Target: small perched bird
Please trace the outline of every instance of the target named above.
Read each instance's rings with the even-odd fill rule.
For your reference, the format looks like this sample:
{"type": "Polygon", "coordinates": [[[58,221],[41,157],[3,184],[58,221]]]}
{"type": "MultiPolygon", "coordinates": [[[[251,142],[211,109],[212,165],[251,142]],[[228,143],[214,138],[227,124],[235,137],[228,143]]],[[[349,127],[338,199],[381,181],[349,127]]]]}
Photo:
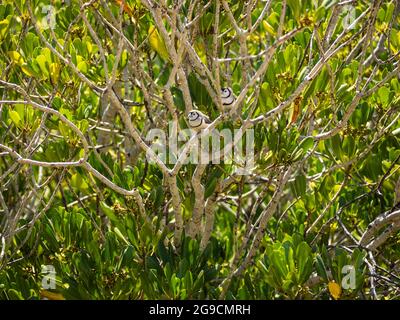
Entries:
{"type": "Polygon", "coordinates": [[[190,128],[195,129],[193,130],[199,131],[207,127],[211,122],[211,121],[208,117],[198,110],[192,110],[188,113],[187,117],[190,128]]]}
{"type": "MultiPolygon", "coordinates": [[[[224,112],[230,111],[236,99],[236,98],[231,88],[227,87],[223,87],[222,89],[221,87],[221,98],[224,112]]],[[[239,106],[233,115],[233,119],[236,120],[241,119],[241,109],[239,106]]]]}
{"type": "Polygon", "coordinates": [[[232,107],[230,106],[235,102],[236,98],[233,93],[232,89],[228,87],[224,87],[226,88],[221,88],[221,96],[222,104],[226,110],[227,107],[228,108],[232,107]]]}

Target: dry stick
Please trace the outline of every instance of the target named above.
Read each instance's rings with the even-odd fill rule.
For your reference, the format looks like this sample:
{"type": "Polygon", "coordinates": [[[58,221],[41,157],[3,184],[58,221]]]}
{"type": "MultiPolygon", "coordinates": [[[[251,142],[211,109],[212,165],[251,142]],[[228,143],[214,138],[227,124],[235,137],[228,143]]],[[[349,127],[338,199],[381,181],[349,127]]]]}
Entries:
{"type": "Polygon", "coordinates": [[[308,229],[306,230],[305,234],[306,236],[312,231],[325,215],[332,206],[341,193],[343,189],[348,181],[347,176],[346,176],[337,192],[335,194],[330,200],[321,213],[308,229]]]}
{"type": "MultiPolygon", "coordinates": [[[[207,200],[205,208],[205,220],[204,225],[202,229],[202,236],[200,244],[200,251],[204,251],[208,243],[213,229],[214,223],[215,218],[214,209],[218,194],[218,190],[216,190],[207,200]]],[[[216,188],[216,189],[220,189],[220,185],[218,182],[216,188]]]]}
{"type": "Polygon", "coordinates": [[[1,100],[0,103],[12,105],[17,104],[22,104],[29,105],[43,112],[51,114],[56,116],[69,127],[72,131],[78,135],[81,140],[82,146],[83,144],[84,153],[83,157],[76,161],[62,162],[46,162],[33,160],[24,158],[15,151],[8,147],[0,144],[0,148],[1,148],[9,152],[19,163],[35,165],[49,167],[57,167],[80,166],[83,162],[87,161],[89,151],[89,147],[88,143],[86,139],[82,133],[76,126],[76,125],[66,118],[66,117],[56,110],[39,104],[33,101],[13,101],[1,100]]]}
{"type": "Polygon", "coordinates": [[[326,30],[324,40],[324,48],[326,49],[328,45],[334,30],[335,29],[337,25],[337,21],[339,17],[342,7],[340,6],[334,6],[334,8],[332,12],[332,14],[329,20],[327,29],[326,30]]]}
{"type": "Polygon", "coordinates": [[[114,63],[113,67],[111,71],[111,76],[108,82],[107,83],[107,90],[110,90],[114,85],[116,81],[117,75],[118,65],[119,65],[122,54],[124,47],[123,37],[119,37],[119,41],[117,47],[117,54],[116,54],[114,63]]]}
{"type": "Polygon", "coordinates": [[[388,227],[375,239],[370,243],[367,245],[367,249],[371,250],[372,251],[377,250],[377,248],[387,241],[387,239],[393,235],[400,230],[400,218],[395,221],[388,227]]]}
{"type": "Polygon", "coordinates": [[[218,61],[216,59],[219,55],[219,41],[218,37],[219,31],[220,7],[220,1],[216,0],[215,9],[215,14],[213,31],[212,54],[213,59],[212,62],[212,69],[215,79],[216,89],[215,87],[217,94],[218,102],[217,106],[220,112],[222,111],[221,90],[220,79],[220,70],[218,61]]]}
{"type": "Polygon", "coordinates": [[[374,234],[380,229],[386,225],[394,222],[398,222],[400,218],[400,210],[396,210],[398,211],[388,211],[382,214],[377,217],[368,225],[366,230],[362,236],[359,242],[359,245],[364,247],[365,246],[370,242],[374,234]]]}
{"type": "Polygon", "coordinates": [[[3,264],[2,262],[5,255],[5,251],[6,245],[5,238],[2,234],[1,237],[1,248],[2,248],[0,252],[0,271],[2,268],[3,264]]]}
{"type": "Polygon", "coordinates": [[[182,90],[185,104],[186,114],[192,109],[192,104],[190,94],[184,80],[180,78],[182,77],[186,78],[181,69],[181,64],[186,52],[186,47],[182,45],[178,48],[177,55],[177,60],[174,60],[173,65],[169,78],[167,82],[163,88],[164,99],[168,108],[168,109],[172,116],[174,121],[177,126],[177,130],[180,131],[178,119],[178,111],[175,107],[171,90],[171,86],[175,83],[175,79],[178,74],[178,84],[184,89],[182,90]]]}
{"type": "Polygon", "coordinates": [[[345,113],[342,118],[337,124],[336,127],[326,132],[321,133],[315,136],[311,136],[316,140],[324,140],[329,138],[335,135],[343,129],[347,123],[358,104],[361,99],[370,95],[384,85],[383,80],[387,81],[393,77],[397,75],[400,70],[400,63],[392,72],[388,73],[384,79],[377,84],[370,90],[364,92],[360,91],[356,94],[345,113]]]}
{"type": "Polygon", "coordinates": [[[81,166],[85,169],[107,186],[111,188],[113,190],[123,195],[129,196],[133,196],[134,199],[139,209],[139,211],[143,219],[147,222],[150,227],[152,227],[151,221],[146,213],[145,206],[144,208],[143,200],[137,188],[135,188],[132,190],[127,190],[118,186],[112,182],[94,168],[87,162],[86,162],[81,166]]]}
{"type": "MultiPolygon", "coordinates": [[[[47,118],[47,113],[43,113],[40,124],[33,136],[29,144],[26,148],[24,154],[28,157],[32,155],[42,143],[46,140],[47,136],[45,138],[41,143],[39,140],[41,131],[45,129],[44,128],[45,122],[47,118]]],[[[12,171],[19,166],[17,161],[15,164],[11,166],[9,171],[8,172],[12,171]]],[[[34,177],[32,174],[32,178],[33,184],[35,188],[39,188],[35,181],[34,182],[34,177]]],[[[26,95],[26,92],[21,88],[19,88],[21,93],[25,95],[26,95]]],[[[32,197],[32,201],[36,201],[34,197],[32,197]]],[[[40,170],[39,172],[39,183],[40,181],[40,170]]],[[[4,187],[6,187],[7,183],[6,184],[5,182],[4,187]]],[[[41,166],[40,169],[42,169],[41,166]]],[[[2,180],[3,176],[1,179],[2,180]]]]}
{"type": "Polygon", "coordinates": [[[205,220],[204,225],[202,229],[202,236],[200,244],[200,251],[204,251],[208,244],[210,239],[214,224],[215,217],[214,213],[214,209],[216,200],[216,194],[212,194],[208,199],[206,203],[205,212],[205,220]]]}
{"type": "MultiPolygon", "coordinates": [[[[189,85],[187,80],[187,76],[183,68],[182,63],[186,55],[187,46],[181,44],[178,48],[177,53],[176,51],[177,59],[173,61],[173,69],[171,72],[170,77],[166,86],[164,87],[169,89],[173,83],[176,77],[176,81],[182,93],[185,106],[186,113],[193,109],[193,105],[190,92],[189,85]]],[[[184,42],[183,38],[187,38],[187,34],[188,30],[186,28],[181,34],[174,23],[173,28],[174,35],[180,36],[177,42],[182,43],[184,42]]],[[[171,42],[174,43],[174,41],[171,42]]]]}
{"type": "MultiPolygon", "coordinates": [[[[337,108],[335,96],[335,89],[336,77],[329,63],[325,65],[329,74],[330,91],[329,92],[332,108],[332,109],[336,111],[333,113],[333,122],[337,122],[337,115],[336,117],[337,109],[337,108]]],[[[315,37],[318,48],[321,54],[321,55],[325,55],[325,51],[321,40],[319,34],[317,30],[316,29],[314,33],[315,37]]]]}
{"type": "MultiPolygon", "coordinates": [[[[285,42],[293,37],[304,28],[299,28],[301,29],[296,29],[289,32],[280,38],[276,40],[276,41],[272,46],[268,48],[265,54],[265,59],[257,71],[247,84],[242,90],[233,104],[229,114],[230,116],[234,115],[239,107],[243,101],[249,90],[258,80],[262,78],[266,71],[270,61],[273,55],[279,46],[285,42]]],[[[251,120],[251,125],[255,124],[255,121],[251,120]]]]}
{"type": "Polygon", "coordinates": [[[31,5],[31,1],[29,1],[28,6],[28,10],[33,24],[38,35],[41,40],[52,53],[60,59],[63,63],[71,68],[77,76],[93,90],[98,93],[105,91],[99,87],[86,77],[83,73],[79,71],[76,65],[71,61],[70,57],[66,58],[59,53],[46,39],[40,30],[40,28],[38,27],[36,19],[32,11],[31,5]]]}
{"type": "MultiPolygon", "coordinates": [[[[296,29],[286,34],[277,40],[272,47],[269,48],[266,54],[266,59],[249,82],[241,92],[234,103],[230,112],[230,115],[234,115],[237,109],[242,102],[251,86],[253,86],[256,82],[266,71],[271,58],[272,58],[273,54],[280,45],[294,36],[302,29],[296,29]]],[[[176,175],[189,155],[191,150],[195,145],[194,140],[198,138],[200,139],[204,137],[210,133],[221,121],[227,117],[227,115],[220,115],[206,128],[198,136],[194,135],[187,143],[183,149],[179,157],[177,162],[171,172],[176,175]]],[[[242,134],[248,128],[256,123],[252,120],[246,120],[242,128],[242,134]]],[[[239,138],[241,137],[239,134],[239,138]]]]}
{"type": "Polygon", "coordinates": [[[244,237],[241,244],[240,249],[235,252],[235,255],[231,265],[231,270],[233,265],[236,268],[240,258],[242,255],[247,246],[249,240],[257,224],[257,222],[253,224],[252,223],[254,217],[258,208],[262,203],[265,197],[272,182],[272,175],[269,180],[259,196],[250,213],[245,229],[244,237]]]}
{"type": "MultiPolygon", "coordinates": [[[[265,114],[251,120],[251,123],[254,125],[260,122],[267,120],[281,111],[293,102],[303,90],[319,73],[328,60],[338,52],[348,43],[352,40],[353,36],[340,45],[338,45],[350,29],[356,24],[365,16],[366,12],[363,12],[352,24],[341,33],[330,47],[326,52],[326,55],[322,57],[304,79],[304,80],[289,98],[281,103],[275,108],[271,110],[265,114]]],[[[297,29],[288,33],[279,39],[274,45],[279,45],[280,40],[286,37],[291,37],[303,28],[297,29]]],[[[241,96],[244,90],[239,96],[237,100],[244,99],[241,96]]],[[[259,70],[262,68],[260,66],[259,70]]]]}
{"type": "MultiPolygon", "coordinates": [[[[263,9],[257,19],[255,23],[254,23],[249,31],[249,33],[253,33],[258,27],[268,12],[270,7],[272,3],[272,0],[267,0],[265,4],[263,9]]],[[[280,38],[281,34],[278,33],[278,38],[280,38]]],[[[286,0],[283,1],[286,3],[286,0]]]]}
{"type": "MultiPolygon", "coordinates": [[[[26,164],[44,167],[65,167],[82,166],[108,186],[117,192],[126,195],[132,195],[138,204],[141,214],[147,219],[141,197],[137,190],[128,191],[116,185],[109,180],[92,167],[87,161],[88,155],[88,149],[89,147],[86,139],[80,130],[70,121],[63,115],[56,110],[44,106],[32,101],[0,101],[0,103],[9,104],[26,104],[47,113],[55,115],[75,132],[81,139],[84,150],[84,156],[77,161],[61,162],[46,162],[33,160],[24,158],[14,150],[4,145],[0,144],[0,148],[5,150],[21,164],[26,164]]],[[[0,83],[8,85],[10,84],[2,81],[0,83]]]]}
{"type": "Polygon", "coordinates": [[[146,144],[140,136],[130,119],[130,116],[128,112],[121,103],[115,93],[111,90],[112,91],[107,91],[111,103],[114,104],[125,126],[128,130],[130,134],[135,141],[152,161],[157,164],[160,169],[164,174],[168,174],[169,170],[166,166],[150,147],[146,145],[146,144]]]}
{"type": "Polygon", "coordinates": [[[376,144],[383,137],[389,132],[390,128],[396,124],[398,119],[400,118],[400,114],[398,114],[392,122],[387,126],[383,129],[378,131],[375,135],[372,140],[368,145],[360,154],[355,156],[349,160],[344,163],[338,163],[319,173],[315,175],[308,177],[307,178],[311,180],[315,180],[320,178],[325,175],[330,173],[340,168],[344,168],[348,167],[357,161],[359,161],[369,154],[370,152],[376,144]]]}
{"type": "Polygon", "coordinates": [[[103,62],[103,65],[106,83],[109,79],[108,70],[108,66],[106,58],[104,49],[98,36],[87,19],[86,14],[82,10],[80,15],[85,24],[88,29],[90,34],[98,47],[100,56],[103,62]]]}
{"type": "Polygon", "coordinates": [[[166,174],[166,179],[169,186],[172,199],[172,203],[174,211],[175,217],[175,223],[174,242],[176,249],[179,250],[181,243],[181,239],[184,226],[184,224],[181,206],[181,199],[177,185],[177,178],[175,175],[169,174],[167,176],[166,174]]]}
{"type": "Polygon", "coordinates": [[[373,51],[368,58],[365,59],[364,63],[364,67],[368,67],[372,64],[374,60],[378,62],[379,64],[384,63],[378,59],[377,56],[379,54],[385,50],[384,45],[385,39],[386,41],[387,35],[384,33],[382,33],[378,41],[378,43],[376,47],[373,51]]]}
{"type": "Polygon", "coordinates": [[[0,189],[0,204],[1,204],[6,215],[9,215],[9,210],[7,206],[4,198],[2,194],[2,191],[4,190],[0,189]]]}
{"type": "MultiPolygon", "coordinates": [[[[190,43],[189,40],[185,39],[185,45],[187,49],[188,58],[192,67],[195,71],[195,75],[199,82],[203,84],[205,87],[212,100],[216,106],[220,106],[217,95],[214,88],[218,85],[213,86],[212,84],[214,83],[212,74],[208,69],[203,63],[190,43]]],[[[218,108],[222,111],[222,106],[218,108]]]]}
{"type": "Polygon", "coordinates": [[[375,260],[371,251],[367,253],[368,254],[371,261],[370,263],[366,258],[366,263],[370,271],[371,275],[370,280],[371,288],[370,293],[372,297],[372,299],[377,299],[376,289],[375,284],[375,280],[374,280],[376,272],[375,271],[376,264],[375,260]]]}
{"type": "MultiPolygon", "coordinates": [[[[240,217],[243,206],[242,202],[248,194],[249,193],[245,194],[244,195],[243,190],[245,179],[243,175],[240,180],[237,184],[237,190],[238,194],[236,204],[236,214],[234,211],[235,217],[235,221],[233,227],[233,234],[238,236],[240,217]]],[[[237,246],[238,246],[236,237],[233,240],[233,245],[234,250],[237,250],[237,246]]],[[[253,189],[257,191],[257,187],[253,189]]]]}
{"type": "Polygon", "coordinates": [[[371,4],[371,14],[369,17],[368,22],[369,24],[367,28],[366,37],[365,41],[363,42],[363,46],[361,54],[361,57],[359,61],[358,70],[358,74],[356,82],[356,92],[358,92],[363,79],[362,74],[365,68],[364,64],[366,57],[367,48],[369,47],[369,43],[373,40],[371,40],[373,34],[375,21],[377,16],[381,1],[379,0],[374,0],[371,4]]]}
{"type": "Polygon", "coordinates": [[[233,174],[222,181],[218,181],[214,192],[207,200],[205,208],[205,220],[203,225],[201,229],[202,235],[200,246],[200,250],[203,251],[207,246],[209,242],[213,228],[215,217],[214,213],[216,201],[217,201],[218,194],[226,189],[236,181],[233,174]]]}
{"type": "MultiPolygon", "coordinates": [[[[132,136],[136,141],[158,165],[163,172],[166,178],[170,188],[175,216],[175,225],[174,240],[176,248],[179,249],[184,224],[181,206],[181,199],[177,185],[176,176],[177,172],[171,172],[154,152],[154,151],[143,142],[133,126],[126,111],[122,109],[119,101],[116,101],[115,96],[111,91],[111,98],[113,103],[115,103],[119,110],[120,115],[123,119],[124,123],[127,125],[132,136]]],[[[185,103],[188,110],[192,108],[192,105],[187,82],[186,78],[181,67],[178,67],[180,63],[180,59],[172,41],[162,21],[161,7],[155,5],[154,7],[147,1],[142,2],[150,11],[163,38],[170,57],[172,61],[175,61],[178,75],[182,80],[182,84],[184,95],[185,103]]],[[[172,110],[172,95],[169,88],[172,82],[172,79],[164,89],[164,93],[172,110]]],[[[184,48],[181,46],[181,54],[184,55],[184,48]]],[[[185,32],[179,36],[181,37],[185,36],[185,32]]]]}
{"type": "MultiPolygon", "coordinates": [[[[306,76],[303,81],[287,99],[279,104],[279,105],[265,114],[251,120],[251,123],[254,125],[260,122],[269,120],[271,117],[275,116],[293,102],[313,79],[317,76],[329,59],[337,53],[348,43],[352,40],[350,39],[339,46],[335,48],[336,47],[331,47],[321,59],[316,63],[312,69],[306,76]]],[[[355,96],[358,100],[361,99],[361,93],[355,96]]],[[[323,137],[318,136],[314,136],[313,139],[322,139],[323,137]]],[[[347,118],[345,123],[344,121],[341,125],[344,126],[348,119],[347,118]]],[[[354,98],[354,109],[356,105],[357,105],[354,98]]],[[[347,116],[350,117],[351,113],[347,116]]],[[[351,112],[354,110],[348,110],[351,112]]]]}
{"type": "MultiPolygon", "coordinates": [[[[239,46],[240,56],[248,56],[248,52],[246,40],[248,33],[246,30],[241,29],[236,21],[230,8],[228,4],[225,0],[222,0],[222,4],[225,10],[226,11],[231,24],[233,26],[238,37],[239,42],[239,46]]],[[[241,86],[244,87],[248,82],[249,68],[250,68],[248,60],[242,60],[241,63],[241,69],[242,79],[241,86]]]]}
{"type": "MultiPolygon", "coordinates": [[[[17,229],[17,225],[20,219],[22,214],[25,210],[27,206],[27,203],[33,195],[34,192],[31,189],[29,192],[25,192],[23,196],[20,198],[22,198],[20,204],[18,208],[14,208],[16,213],[11,215],[11,219],[8,219],[5,224],[4,229],[8,233],[5,233],[6,241],[7,239],[7,244],[10,242],[16,233],[17,229]]],[[[12,253],[13,254],[17,253],[16,252],[16,251],[12,253]]]]}
{"type": "MultiPolygon", "coordinates": [[[[34,216],[30,222],[23,226],[29,228],[26,235],[24,239],[18,246],[15,251],[17,251],[28,241],[33,230],[33,226],[38,219],[49,209],[55,198],[57,191],[60,186],[67,169],[65,168],[64,168],[59,178],[56,186],[47,204],[43,202],[45,205],[43,209],[41,211],[34,215],[34,216]]],[[[45,191],[44,190],[41,197],[41,201],[45,195],[45,191]]],[[[37,190],[33,189],[34,192],[37,193],[37,190]]]]}
{"type": "MultiPolygon", "coordinates": [[[[117,87],[115,84],[116,80],[118,67],[122,54],[124,46],[124,38],[120,35],[123,33],[121,29],[121,24],[120,27],[119,39],[117,47],[117,52],[113,66],[111,72],[111,76],[106,75],[105,79],[106,81],[106,90],[114,90],[114,86],[117,87]]],[[[112,123],[114,118],[116,114],[116,110],[114,104],[109,104],[106,108],[104,114],[103,112],[102,121],[112,123]]],[[[122,97],[121,89],[118,87],[118,95],[122,97]]],[[[108,101],[102,99],[103,103],[108,101]]],[[[109,71],[105,70],[105,73],[109,71]]],[[[99,136],[102,138],[105,136],[99,136]]],[[[104,94],[103,96],[102,98],[104,98],[104,94]]]]}
{"type": "Polygon", "coordinates": [[[283,189],[287,182],[291,174],[292,168],[289,166],[284,174],[281,174],[278,179],[277,188],[274,193],[266,209],[261,213],[260,217],[259,226],[257,231],[254,237],[249,250],[243,262],[240,267],[232,266],[229,274],[225,280],[221,283],[219,287],[221,291],[219,299],[224,299],[230,284],[233,277],[239,276],[247,267],[250,263],[258,248],[264,235],[265,229],[268,222],[274,213],[284,190],[283,189]]]}
{"type": "Polygon", "coordinates": [[[350,52],[347,57],[344,63],[344,65],[347,65],[351,63],[351,62],[357,55],[363,45],[364,42],[367,36],[366,33],[358,42],[350,52]]]}
{"type": "Polygon", "coordinates": [[[286,14],[287,2],[286,0],[283,0],[282,5],[282,9],[280,17],[280,20],[278,28],[277,36],[279,39],[282,35],[283,29],[284,27],[286,14]]]}
{"type": "MultiPolygon", "coordinates": [[[[161,7],[157,5],[152,6],[148,1],[144,0],[143,3],[148,9],[153,17],[155,22],[165,43],[169,55],[172,61],[178,65],[180,64],[180,61],[177,50],[175,48],[173,39],[170,38],[166,29],[163,22],[162,17],[161,7]]],[[[186,109],[187,112],[192,109],[192,102],[189,87],[186,76],[181,65],[177,71],[179,79],[179,84],[182,91],[186,109]]],[[[173,31],[179,36],[180,44],[182,51],[182,57],[187,47],[184,44],[184,38],[186,38],[186,34],[187,30],[184,30],[181,34],[175,26],[173,31]]],[[[177,10],[177,8],[174,9],[177,10]]]]}
{"type": "Polygon", "coordinates": [[[400,175],[395,185],[395,196],[393,206],[399,205],[400,203],[400,175]]]}
{"type": "Polygon", "coordinates": [[[38,166],[45,167],[51,167],[55,168],[60,167],[69,167],[80,166],[86,169],[101,181],[115,191],[119,193],[124,195],[137,197],[138,194],[136,189],[129,191],[116,185],[100,173],[90,165],[87,161],[69,162],[45,162],[28,159],[23,158],[22,156],[12,149],[4,145],[0,144],[0,148],[6,150],[11,156],[15,158],[18,163],[38,166]]]}
{"type": "Polygon", "coordinates": [[[195,197],[195,200],[192,217],[187,230],[187,236],[192,237],[190,238],[195,238],[200,231],[201,223],[201,219],[203,214],[204,208],[204,187],[201,183],[201,178],[207,166],[207,165],[199,163],[197,166],[193,174],[192,179],[192,185],[195,197]]]}

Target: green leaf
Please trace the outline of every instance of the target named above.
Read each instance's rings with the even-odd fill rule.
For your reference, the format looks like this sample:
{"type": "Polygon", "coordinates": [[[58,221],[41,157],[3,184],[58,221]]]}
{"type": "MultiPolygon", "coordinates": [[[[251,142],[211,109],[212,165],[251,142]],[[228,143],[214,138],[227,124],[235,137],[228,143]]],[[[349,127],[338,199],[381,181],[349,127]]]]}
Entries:
{"type": "Polygon", "coordinates": [[[149,28],[148,33],[148,37],[151,48],[156,51],[161,58],[165,61],[166,61],[170,60],[168,51],[166,47],[165,43],[163,39],[160,35],[156,27],[151,25],[149,28]]]}
{"type": "Polygon", "coordinates": [[[279,277],[281,281],[285,278],[289,270],[288,271],[288,267],[285,263],[283,259],[284,259],[284,254],[282,251],[278,250],[273,250],[271,255],[270,258],[272,264],[274,268],[278,273],[277,274],[279,277]]]}
{"type": "Polygon", "coordinates": [[[87,190],[89,186],[79,173],[75,173],[71,178],[71,186],[81,191],[83,191],[87,190]]]}
{"type": "Polygon", "coordinates": [[[49,66],[46,58],[44,55],[40,55],[36,57],[36,61],[38,64],[40,68],[40,69],[45,77],[46,79],[49,75],[49,71],[48,66],[49,66]]]}
{"type": "Polygon", "coordinates": [[[88,70],[88,66],[86,62],[84,61],[80,61],[77,66],[78,70],[82,72],[83,74],[87,74],[88,70]]]}
{"type": "Polygon", "coordinates": [[[295,19],[296,20],[298,21],[300,17],[301,3],[300,1],[296,0],[287,0],[287,3],[292,12],[293,15],[295,19]]]}
{"type": "Polygon", "coordinates": [[[296,176],[294,184],[295,184],[296,197],[297,196],[299,197],[304,195],[306,191],[307,186],[307,182],[306,178],[304,174],[300,174],[296,176]]]}
{"type": "Polygon", "coordinates": [[[303,151],[303,153],[305,153],[310,149],[313,147],[314,143],[314,139],[312,137],[308,137],[305,139],[303,139],[299,145],[299,149],[300,147],[303,151]]]}
{"type": "Polygon", "coordinates": [[[313,147],[314,145],[314,139],[311,137],[307,137],[307,138],[302,140],[300,143],[295,149],[292,154],[294,155],[293,158],[293,160],[294,162],[299,160],[306,156],[307,151],[313,147]]]}
{"type": "Polygon", "coordinates": [[[7,294],[9,299],[12,300],[24,300],[23,296],[22,296],[21,292],[18,291],[14,289],[8,289],[7,294]]]}
{"type": "Polygon", "coordinates": [[[349,157],[353,156],[356,149],[356,144],[354,139],[352,135],[351,135],[344,137],[343,145],[343,149],[347,156],[349,157]]]}
{"type": "Polygon", "coordinates": [[[52,63],[52,59],[51,52],[49,48],[46,47],[41,50],[41,54],[45,57],[48,64],[50,65],[52,63]]]}
{"type": "Polygon", "coordinates": [[[73,136],[70,136],[72,132],[68,125],[67,126],[64,122],[60,121],[58,125],[58,129],[63,137],[68,141],[73,136]]]}
{"type": "Polygon", "coordinates": [[[307,243],[306,242],[302,242],[296,249],[296,254],[298,262],[299,274],[299,283],[301,284],[305,282],[309,277],[311,275],[312,269],[312,260],[311,249],[307,243]]]}
{"type": "Polygon", "coordinates": [[[19,52],[15,51],[9,51],[7,52],[10,58],[13,62],[14,63],[20,66],[22,66],[25,62],[23,58],[20,54],[19,52]]]}
{"type": "Polygon", "coordinates": [[[318,254],[316,258],[316,269],[319,276],[320,276],[327,282],[329,281],[326,267],[324,262],[320,254],[318,254]]]}
{"type": "Polygon", "coordinates": [[[10,110],[9,113],[9,115],[13,123],[18,127],[21,121],[21,119],[18,113],[14,110],[10,110]]]}
{"type": "Polygon", "coordinates": [[[0,21],[0,40],[4,39],[8,31],[9,24],[9,20],[7,19],[5,19],[0,21]]]}
{"type": "Polygon", "coordinates": [[[117,223],[119,222],[119,220],[115,214],[114,215],[114,210],[110,207],[104,202],[100,202],[100,206],[102,210],[106,215],[112,222],[117,223]]]}
{"type": "Polygon", "coordinates": [[[56,84],[58,81],[60,75],[60,71],[61,69],[59,64],[57,63],[51,63],[50,66],[49,70],[50,72],[50,77],[52,81],[53,84],[56,84]]]}
{"type": "Polygon", "coordinates": [[[214,177],[213,177],[209,183],[208,182],[205,191],[205,198],[207,198],[211,196],[214,192],[217,184],[218,179],[214,177]]]}
{"type": "Polygon", "coordinates": [[[118,238],[120,238],[126,245],[130,245],[129,241],[125,238],[121,231],[116,227],[113,228],[115,229],[113,229],[118,238]]]}
{"type": "Polygon", "coordinates": [[[82,120],[78,122],[78,127],[83,134],[85,134],[87,131],[89,127],[89,122],[85,119],[82,120]]]}
{"type": "Polygon", "coordinates": [[[389,23],[392,18],[395,7],[395,6],[394,2],[391,2],[387,4],[387,8],[385,18],[385,22],[388,23],[389,23]]]}
{"type": "Polygon", "coordinates": [[[378,89],[378,94],[379,98],[382,103],[382,104],[387,105],[388,101],[389,101],[389,97],[390,91],[387,87],[384,86],[378,89]]]}
{"type": "Polygon", "coordinates": [[[121,55],[120,66],[121,69],[125,68],[125,67],[127,64],[129,55],[128,54],[127,50],[126,49],[124,50],[123,51],[121,55]]]}
{"type": "Polygon", "coordinates": [[[331,143],[332,149],[334,153],[337,158],[341,159],[342,155],[342,146],[341,148],[342,143],[341,138],[339,134],[335,134],[331,139],[331,143]]]}

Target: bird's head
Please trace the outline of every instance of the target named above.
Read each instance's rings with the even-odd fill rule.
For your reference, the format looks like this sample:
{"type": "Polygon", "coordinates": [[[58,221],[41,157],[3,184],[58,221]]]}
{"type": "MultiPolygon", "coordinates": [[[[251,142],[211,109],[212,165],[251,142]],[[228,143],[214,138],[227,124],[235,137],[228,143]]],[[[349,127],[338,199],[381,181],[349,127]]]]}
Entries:
{"type": "Polygon", "coordinates": [[[197,119],[197,117],[198,119],[200,115],[198,111],[194,110],[193,110],[189,112],[187,116],[187,117],[189,121],[193,121],[197,119]]]}
{"type": "Polygon", "coordinates": [[[233,94],[232,89],[228,87],[223,87],[225,88],[221,88],[221,97],[224,99],[228,98],[233,94]]]}

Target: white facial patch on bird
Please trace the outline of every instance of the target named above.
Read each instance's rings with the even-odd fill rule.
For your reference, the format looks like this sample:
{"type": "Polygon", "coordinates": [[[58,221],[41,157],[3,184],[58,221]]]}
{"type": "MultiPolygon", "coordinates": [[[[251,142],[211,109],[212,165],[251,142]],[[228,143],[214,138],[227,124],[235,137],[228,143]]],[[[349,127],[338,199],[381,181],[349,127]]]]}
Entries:
{"type": "Polygon", "coordinates": [[[195,111],[192,111],[188,113],[188,117],[189,121],[193,121],[199,118],[200,117],[199,113],[195,111]]]}
{"type": "Polygon", "coordinates": [[[223,98],[227,98],[232,95],[232,90],[229,88],[221,88],[221,97],[223,98]]]}
{"type": "Polygon", "coordinates": [[[191,111],[190,113],[189,111],[188,118],[189,124],[191,128],[196,129],[200,128],[202,125],[203,120],[199,112],[195,111],[191,111]]]}
{"type": "Polygon", "coordinates": [[[192,129],[199,130],[206,128],[210,122],[210,121],[207,116],[206,116],[202,113],[200,111],[194,110],[195,111],[190,111],[187,116],[189,125],[192,129]]]}
{"type": "Polygon", "coordinates": [[[233,93],[231,88],[221,88],[221,97],[222,103],[224,106],[228,106],[233,104],[235,100],[235,97],[233,93]]]}

